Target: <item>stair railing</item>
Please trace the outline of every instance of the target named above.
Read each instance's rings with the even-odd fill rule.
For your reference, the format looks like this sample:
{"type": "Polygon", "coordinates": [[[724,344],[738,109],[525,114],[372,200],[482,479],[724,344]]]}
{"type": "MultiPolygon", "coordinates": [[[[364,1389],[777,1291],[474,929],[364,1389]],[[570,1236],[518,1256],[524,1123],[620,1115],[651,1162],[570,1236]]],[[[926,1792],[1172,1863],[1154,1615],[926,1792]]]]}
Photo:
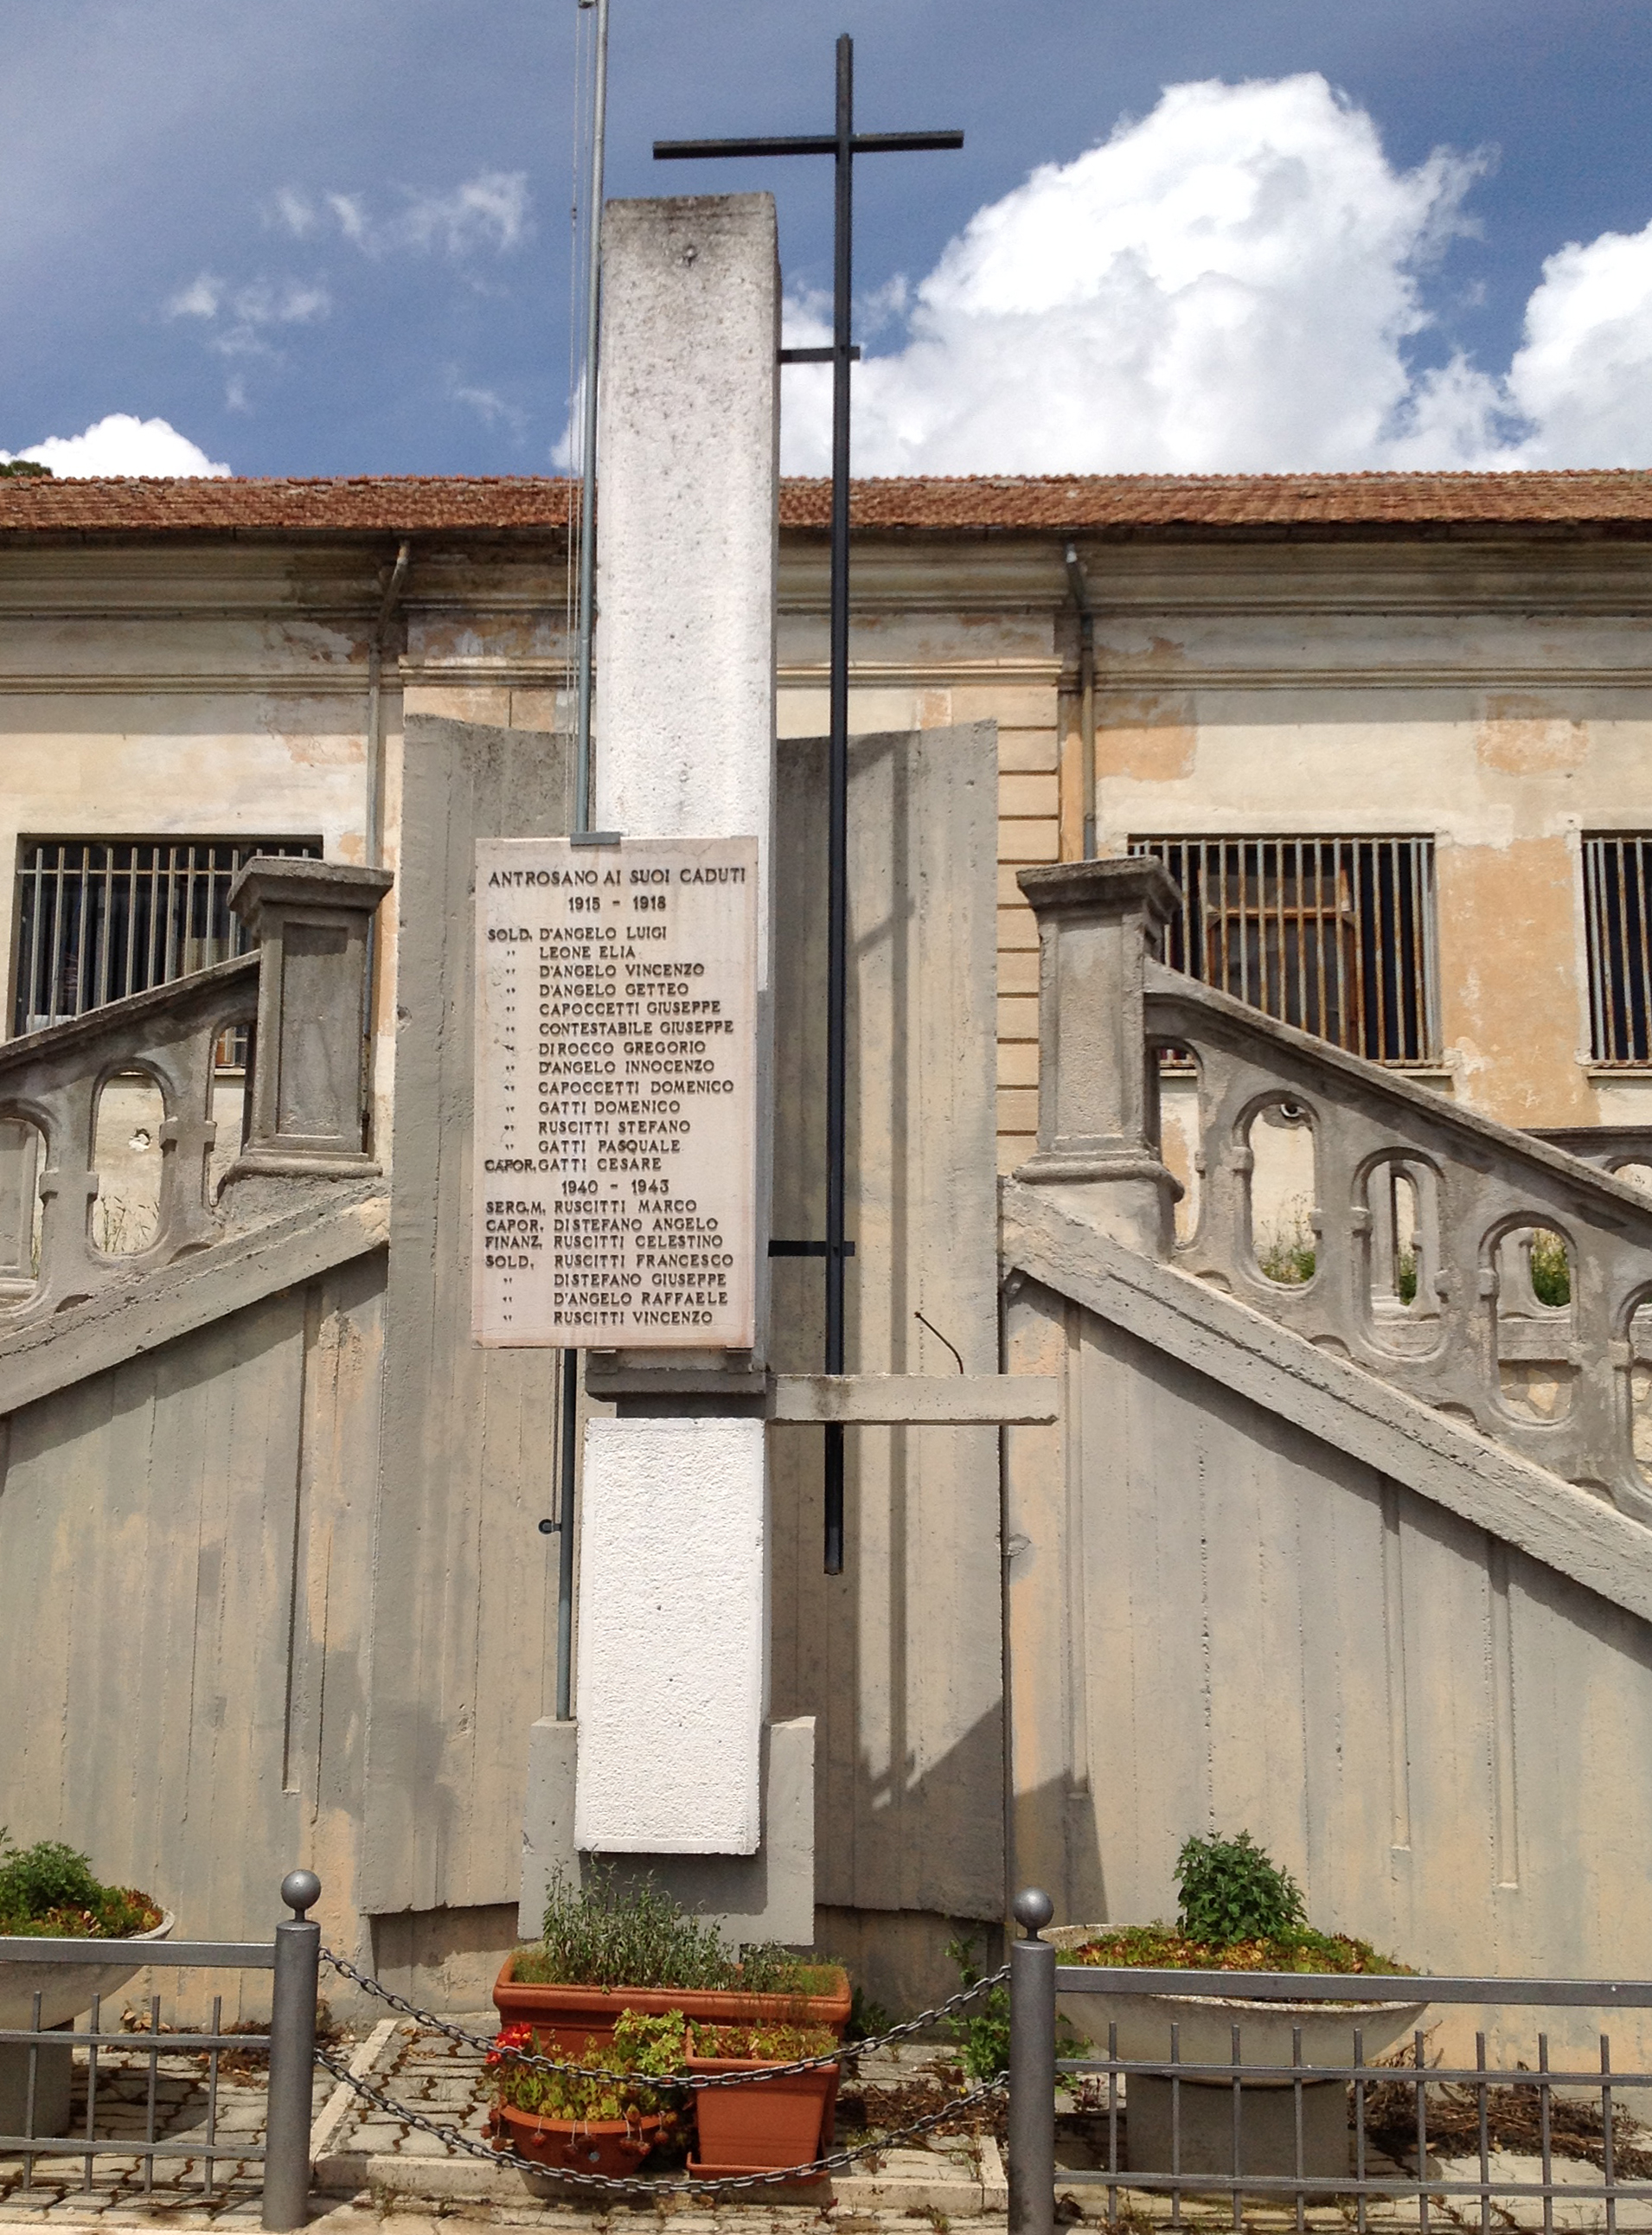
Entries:
{"type": "Polygon", "coordinates": [[[260,941],[254,952],[107,1005],[0,1045],[0,1334],[52,1315],[218,1241],[270,1210],[272,1188],[377,1172],[367,1139],[364,1013],[370,919],[392,881],[388,873],[320,862],[257,856],[242,868],[229,900],[260,941]],[[142,1246],[121,1251],[104,1246],[93,1215],[103,1181],[97,1168],[100,1101],[113,1081],[148,1085],[160,1102],[158,1200],[142,1246]],[[214,1110],[226,1034],[247,1035],[239,1151],[225,1170],[214,1110]]]}
{"type": "Polygon", "coordinates": [[[1164,965],[1158,955],[1177,889],[1157,863],[1133,858],[1023,871],[1019,882],[1040,919],[1040,1139],[1018,1179],[1077,1193],[1086,1216],[1137,1249],[1174,1264],[1551,1471],[1652,1524],[1652,1197],[1614,1169],[1635,1162],[1631,1138],[1604,1144],[1590,1163],[1576,1132],[1564,1148],[1454,1106],[1442,1093],[1329,1045],[1164,965]],[[1178,1159],[1163,1118],[1165,1083],[1190,1117],[1190,1153],[1178,1159]],[[1308,1176],[1288,1230],[1280,1231],[1282,1189],[1308,1176]]]}

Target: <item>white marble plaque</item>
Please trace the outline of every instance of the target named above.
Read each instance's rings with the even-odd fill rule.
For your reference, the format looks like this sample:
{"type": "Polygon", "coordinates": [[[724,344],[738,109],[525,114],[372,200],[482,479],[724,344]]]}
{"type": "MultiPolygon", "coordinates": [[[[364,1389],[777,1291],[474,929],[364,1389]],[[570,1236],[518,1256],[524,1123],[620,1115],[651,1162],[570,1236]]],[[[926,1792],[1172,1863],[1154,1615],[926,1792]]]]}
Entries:
{"type": "Polygon", "coordinates": [[[751,1348],[754,1340],[757,841],[754,838],[641,838],[595,848],[558,839],[480,841],[476,848],[477,1006],[473,1241],[475,1335],[484,1346],[751,1348]]]}

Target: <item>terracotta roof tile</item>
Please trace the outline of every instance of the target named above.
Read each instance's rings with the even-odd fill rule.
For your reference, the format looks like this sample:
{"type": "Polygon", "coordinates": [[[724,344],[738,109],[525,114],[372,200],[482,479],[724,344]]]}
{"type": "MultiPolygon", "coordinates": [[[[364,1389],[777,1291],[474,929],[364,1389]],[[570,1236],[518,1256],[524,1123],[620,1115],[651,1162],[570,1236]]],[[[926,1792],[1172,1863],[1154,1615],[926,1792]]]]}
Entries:
{"type": "Polygon", "coordinates": [[[570,483],[550,478],[377,477],[252,480],[196,478],[62,479],[29,476],[0,479],[0,534],[300,534],[510,530],[559,528],[567,519],[570,483]]]}
{"type": "MultiPolygon", "coordinates": [[[[853,515],[856,525],[869,529],[1125,532],[1172,528],[1269,528],[1317,527],[1652,522],[1652,474],[1626,470],[1549,473],[1380,474],[1278,475],[1117,475],[877,480],[856,483],[853,515]]],[[[829,484],[820,479],[784,484],[782,523],[800,528],[826,524],[829,484]]]]}
{"type": "MultiPolygon", "coordinates": [[[[1652,473],[1615,470],[1553,473],[1364,474],[1340,475],[1124,475],[879,479],[856,483],[853,515],[857,528],[875,534],[1082,533],[1104,535],[1252,530],[1578,526],[1632,533],[1652,527],[1652,473]]],[[[541,534],[562,529],[569,518],[571,484],[562,478],[365,477],[268,480],[0,478],[0,537],[183,534],[344,535],[449,533],[541,534]]],[[[828,527],[829,483],[799,478],[782,484],[782,526],[806,533],[828,527]]]]}

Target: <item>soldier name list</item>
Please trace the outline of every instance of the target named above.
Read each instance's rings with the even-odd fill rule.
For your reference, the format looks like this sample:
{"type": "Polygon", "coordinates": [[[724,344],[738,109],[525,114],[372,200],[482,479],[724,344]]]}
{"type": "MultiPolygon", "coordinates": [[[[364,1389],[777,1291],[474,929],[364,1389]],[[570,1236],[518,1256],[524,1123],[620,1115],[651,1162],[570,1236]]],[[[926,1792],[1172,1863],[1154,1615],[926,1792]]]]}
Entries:
{"type": "Polygon", "coordinates": [[[475,1336],[483,1345],[621,1348],[749,1347],[754,1340],[757,844],[755,839],[633,839],[598,847],[552,839],[481,841],[476,849],[477,1009],[473,1241],[475,1336]]]}

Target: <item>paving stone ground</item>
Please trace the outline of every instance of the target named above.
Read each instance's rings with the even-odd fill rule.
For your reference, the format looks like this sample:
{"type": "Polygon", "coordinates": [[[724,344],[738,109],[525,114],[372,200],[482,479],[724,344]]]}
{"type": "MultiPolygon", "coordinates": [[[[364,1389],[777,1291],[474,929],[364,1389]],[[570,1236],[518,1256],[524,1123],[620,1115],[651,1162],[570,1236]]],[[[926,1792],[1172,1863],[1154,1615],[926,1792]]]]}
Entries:
{"type": "MultiPolygon", "coordinates": [[[[569,2196],[547,2181],[482,2160],[367,2105],[343,2119],[317,2164],[317,2186],[337,2192],[398,2196],[407,2192],[507,2208],[528,2198],[544,2203],[569,2196]]],[[[990,2136],[927,2136],[877,2153],[861,2173],[838,2177],[807,2194],[721,2205],[718,2212],[783,2209],[817,2216],[821,2202],[939,2212],[949,2219],[980,2216],[1003,2206],[1002,2161],[990,2136]]],[[[483,2143],[490,2093],[480,2048],[408,2027],[386,2042],[370,2076],[375,2088],[477,2143],[483,2143]]],[[[902,2045],[860,2060],[862,2081],[887,2088],[913,2080],[934,2061],[937,2050],[902,2045]]],[[[660,2197],[658,2204],[675,2215],[698,2198],[660,2197]]],[[[492,2031],[486,2017],[458,2021],[478,2035],[492,2031]]],[[[684,2179],[681,2166],[666,2166],[655,2177],[665,2184],[684,2179]]],[[[602,2207],[595,2199],[584,2206],[583,2225],[602,2207]]]]}
{"type": "MultiPolygon", "coordinates": [[[[200,2209],[205,2216],[258,2223],[262,2178],[258,2162],[222,2156],[215,2160],[208,2198],[206,2159],[195,2152],[206,2140],[210,2120],[216,2144],[262,2146],[266,2094],[263,2075],[220,2074],[213,2100],[203,2058],[160,2054],[154,2062],[127,2037],[116,2036],[115,2045],[97,2051],[95,2133],[99,2139],[141,2145],[149,2137],[150,2097],[154,2096],[154,2138],[160,2142],[196,2145],[187,2155],[157,2155],[148,2163],[137,2151],[83,2158],[55,2153],[0,2158],[0,2219],[43,2219],[66,2225],[71,2216],[103,2224],[130,2205],[156,2210],[200,2209]]],[[[78,2138],[85,2130],[90,2066],[85,2052],[75,2053],[70,2134],[78,2138]]]]}

